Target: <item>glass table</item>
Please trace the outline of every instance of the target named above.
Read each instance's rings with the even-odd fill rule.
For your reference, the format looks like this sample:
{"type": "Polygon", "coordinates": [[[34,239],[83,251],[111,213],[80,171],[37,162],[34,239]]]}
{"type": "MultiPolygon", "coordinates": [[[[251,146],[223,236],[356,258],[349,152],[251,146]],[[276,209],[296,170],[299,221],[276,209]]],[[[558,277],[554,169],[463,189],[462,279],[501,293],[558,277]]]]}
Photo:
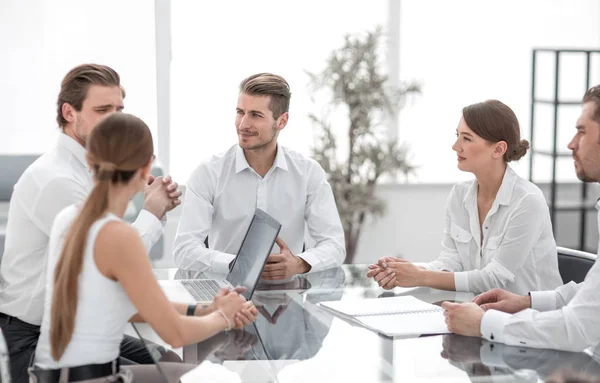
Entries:
{"type": "MultiPolygon", "coordinates": [[[[600,356],[594,359],[594,350],[576,353],[505,346],[478,338],[465,337],[452,334],[403,338],[388,338],[334,316],[317,306],[317,302],[410,294],[427,302],[438,304],[444,300],[467,301],[474,295],[423,288],[384,290],[366,276],[367,265],[345,265],[341,267],[298,277],[283,285],[260,285],[252,299],[260,313],[255,323],[245,329],[221,333],[198,344],[174,350],[191,369],[181,378],[182,382],[351,382],[470,382],[534,382],[550,380],[557,381],[600,381],[600,356]]],[[[168,347],[146,324],[134,324],[143,338],[168,347]]],[[[154,271],[158,279],[174,279],[178,273],[173,268],[154,271]]]]}

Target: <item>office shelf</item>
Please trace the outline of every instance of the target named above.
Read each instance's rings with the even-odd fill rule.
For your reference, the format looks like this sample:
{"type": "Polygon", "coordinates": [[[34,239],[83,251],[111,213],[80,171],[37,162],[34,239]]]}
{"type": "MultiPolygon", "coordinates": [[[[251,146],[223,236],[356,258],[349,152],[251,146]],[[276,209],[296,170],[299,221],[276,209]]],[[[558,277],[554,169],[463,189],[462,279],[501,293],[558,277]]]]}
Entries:
{"type": "Polygon", "coordinates": [[[581,100],[569,101],[561,101],[549,100],[541,99],[537,99],[533,102],[541,104],[556,105],[572,105],[576,106],[581,104],[581,100]]]}
{"type": "Polygon", "coordinates": [[[529,160],[529,179],[534,183],[534,162],[536,156],[552,157],[552,169],[550,185],[550,197],[548,202],[554,233],[556,238],[557,225],[556,221],[558,212],[578,212],[580,225],[579,242],[578,249],[585,250],[586,224],[586,212],[595,209],[595,202],[588,194],[588,186],[585,182],[581,182],[580,200],[576,201],[557,201],[557,189],[560,183],[557,179],[557,159],[571,157],[571,152],[558,151],[557,147],[558,135],[558,116],[560,107],[580,105],[581,100],[561,100],[559,94],[561,54],[582,54],[585,59],[585,84],[586,88],[581,90],[585,92],[590,86],[591,64],[591,56],[600,54],[600,50],[539,48],[532,51],[532,67],[530,132],[531,150],[529,160]],[[554,60],[554,90],[552,99],[536,97],[536,63],[539,52],[552,53],[554,60]],[[547,129],[552,135],[552,150],[535,149],[535,118],[536,106],[541,105],[551,105],[553,110],[553,118],[552,129],[547,129]]]}
{"type": "Polygon", "coordinates": [[[561,157],[565,158],[569,157],[573,157],[571,152],[562,152],[552,153],[551,151],[547,150],[533,150],[532,148],[531,152],[533,155],[533,153],[542,155],[556,157],[554,158],[561,157]]]}

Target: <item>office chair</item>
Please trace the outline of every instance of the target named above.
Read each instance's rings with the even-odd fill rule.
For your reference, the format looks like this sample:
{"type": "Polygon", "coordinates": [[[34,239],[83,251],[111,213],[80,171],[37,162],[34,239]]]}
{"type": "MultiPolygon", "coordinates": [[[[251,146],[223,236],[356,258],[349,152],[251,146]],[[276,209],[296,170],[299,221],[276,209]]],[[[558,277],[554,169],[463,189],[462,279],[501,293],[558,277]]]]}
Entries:
{"type": "Polygon", "coordinates": [[[0,261],[4,252],[5,244],[5,238],[8,210],[9,202],[13,192],[14,186],[23,173],[39,156],[38,154],[24,155],[9,155],[0,155],[0,261]]]}
{"type": "Polygon", "coordinates": [[[11,383],[11,375],[9,355],[8,348],[2,331],[0,328],[0,382],[5,383],[11,383]]]}
{"type": "Polygon", "coordinates": [[[572,249],[557,246],[559,272],[563,281],[565,284],[571,281],[578,283],[582,282],[584,280],[587,273],[596,261],[597,255],[590,253],[572,249]]]}

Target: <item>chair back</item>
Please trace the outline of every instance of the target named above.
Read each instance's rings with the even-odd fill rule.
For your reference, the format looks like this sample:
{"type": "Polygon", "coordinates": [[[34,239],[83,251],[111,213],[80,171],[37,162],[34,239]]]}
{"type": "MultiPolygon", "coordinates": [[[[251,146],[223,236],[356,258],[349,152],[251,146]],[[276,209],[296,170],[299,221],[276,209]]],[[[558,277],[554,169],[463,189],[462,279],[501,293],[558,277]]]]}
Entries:
{"type": "Polygon", "coordinates": [[[562,247],[557,247],[559,272],[563,281],[565,284],[571,281],[578,283],[582,282],[590,269],[596,261],[597,255],[590,253],[562,247]]]}

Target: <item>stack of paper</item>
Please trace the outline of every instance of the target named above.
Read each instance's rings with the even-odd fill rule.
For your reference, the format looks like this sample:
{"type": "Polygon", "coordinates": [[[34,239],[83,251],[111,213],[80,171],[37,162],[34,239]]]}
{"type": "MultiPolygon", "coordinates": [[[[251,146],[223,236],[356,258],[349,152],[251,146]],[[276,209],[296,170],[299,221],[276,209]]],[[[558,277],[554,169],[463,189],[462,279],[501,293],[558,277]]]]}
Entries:
{"type": "Polygon", "coordinates": [[[391,297],[359,300],[337,301],[322,302],[318,305],[346,319],[360,324],[370,329],[388,336],[403,336],[429,334],[440,334],[449,333],[445,321],[443,308],[428,303],[411,296],[391,297]]]}

